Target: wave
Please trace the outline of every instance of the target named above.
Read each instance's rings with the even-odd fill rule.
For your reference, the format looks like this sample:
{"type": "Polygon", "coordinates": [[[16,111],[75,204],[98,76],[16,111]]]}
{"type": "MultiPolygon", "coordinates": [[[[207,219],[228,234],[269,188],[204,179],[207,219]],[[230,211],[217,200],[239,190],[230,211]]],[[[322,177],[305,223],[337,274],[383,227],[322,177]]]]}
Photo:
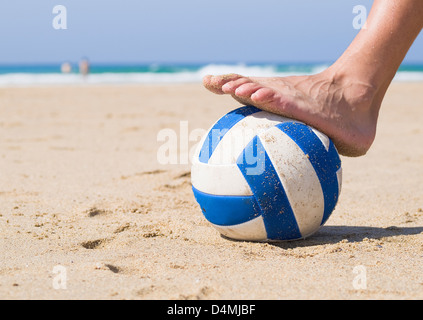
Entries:
{"type": "MultiPolygon", "coordinates": [[[[0,74],[0,87],[54,86],[69,85],[89,85],[112,84],[165,84],[188,83],[199,83],[205,75],[212,74],[222,74],[235,73],[247,76],[267,77],[271,77],[314,74],[322,71],[329,66],[322,64],[318,65],[314,64],[292,65],[256,65],[234,64],[208,64],[210,65],[183,67],[161,67],[153,65],[145,68],[131,68],[113,67],[93,69],[92,73],[84,77],[77,73],[65,74],[56,71],[38,72],[17,72],[20,70],[13,70],[14,72],[0,74]]],[[[394,80],[402,82],[407,81],[423,81],[423,71],[419,69],[415,71],[411,71],[407,69],[403,71],[399,70],[394,80]]]]}

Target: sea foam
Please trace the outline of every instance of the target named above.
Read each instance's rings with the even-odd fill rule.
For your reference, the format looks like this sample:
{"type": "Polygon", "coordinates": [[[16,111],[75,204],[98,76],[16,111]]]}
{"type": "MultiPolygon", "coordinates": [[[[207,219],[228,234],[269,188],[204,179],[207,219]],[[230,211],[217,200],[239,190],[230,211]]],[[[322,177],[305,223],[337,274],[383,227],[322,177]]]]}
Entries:
{"type": "MultiPolygon", "coordinates": [[[[123,71],[121,67],[116,67],[115,70],[120,70],[115,72],[113,67],[109,67],[103,71],[96,71],[93,67],[93,72],[87,76],[83,76],[77,73],[65,74],[58,72],[29,72],[27,67],[24,72],[15,71],[8,73],[0,73],[0,87],[54,86],[71,85],[144,84],[167,84],[190,83],[199,83],[205,75],[214,74],[212,75],[235,73],[253,77],[273,77],[297,75],[305,75],[314,74],[323,71],[328,65],[323,64],[315,65],[257,65],[235,64],[209,64],[201,66],[184,68],[179,66],[176,68],[168,67],[164,70],[154,66],[147,68],[141,72],[132,70],[127,72],[123,71]]],[[[398,71],[394,80],[403,82],[406,81],[423,81],[423,72],[419,70],[417,71],[407,71],[398,71]]]]}

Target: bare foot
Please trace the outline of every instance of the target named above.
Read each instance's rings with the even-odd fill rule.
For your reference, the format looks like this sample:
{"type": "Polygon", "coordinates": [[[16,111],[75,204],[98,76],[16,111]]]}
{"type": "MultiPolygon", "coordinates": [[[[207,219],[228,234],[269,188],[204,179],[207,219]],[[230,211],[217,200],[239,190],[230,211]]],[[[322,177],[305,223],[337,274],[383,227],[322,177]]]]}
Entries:
{"type": "Polygon", "coordinates": [[[376,89],[368,84],[335,74],[328,69],[318,75],[274,78],[250,78],[235,74],[219,76],[205,76],[203,82],[205,87],[216,94],[230,94],[242,104],[253,105],[263,110],[275,113],[301,121],[323,132],[332,139],[340,154],[351,157],[364,155],[368,150],[373,142],[376,132],[376,126],[381,99],[376,89]]]}

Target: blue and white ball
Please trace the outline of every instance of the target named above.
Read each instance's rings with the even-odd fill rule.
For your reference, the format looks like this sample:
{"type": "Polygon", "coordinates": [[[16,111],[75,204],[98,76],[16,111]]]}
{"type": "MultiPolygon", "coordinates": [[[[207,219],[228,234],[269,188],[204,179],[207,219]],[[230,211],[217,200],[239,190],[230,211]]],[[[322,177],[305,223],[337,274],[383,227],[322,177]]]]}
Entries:
{"type": "Polygon", "coordinates": [[[238,240],[253,241],[277,241],[303,239],[315,233],[329,218],[337,204],[341,188],[342,175],[341,160],[333,143],[326,135],[298,121],[276,115],[251,106],[247,106],[232,111],[217,121],[200,142],[193,159],[191,175],[194,195],[206,219],[225,237],[238,240]]]}

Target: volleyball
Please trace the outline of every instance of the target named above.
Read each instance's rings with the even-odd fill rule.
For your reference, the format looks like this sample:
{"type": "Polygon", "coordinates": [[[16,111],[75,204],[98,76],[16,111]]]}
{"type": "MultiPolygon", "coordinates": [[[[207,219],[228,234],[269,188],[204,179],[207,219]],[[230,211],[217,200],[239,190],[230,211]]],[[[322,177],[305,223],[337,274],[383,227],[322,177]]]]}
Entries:
{"type": "Polygon", "coordinates": [[[205,218],[225,237],[236,240],[253,241],[280,241],[304,239],[315,233],[327,221],[334,210],[339,198],[342,182],[342,170],[340,157],[333,143],[327,136],[315,129],[301,122],[264,111],[252,106],[244,106],[233,111],[220,118],[204,136],[199,143],[192,160],[191,176],[193,192],[205,218]]]}

